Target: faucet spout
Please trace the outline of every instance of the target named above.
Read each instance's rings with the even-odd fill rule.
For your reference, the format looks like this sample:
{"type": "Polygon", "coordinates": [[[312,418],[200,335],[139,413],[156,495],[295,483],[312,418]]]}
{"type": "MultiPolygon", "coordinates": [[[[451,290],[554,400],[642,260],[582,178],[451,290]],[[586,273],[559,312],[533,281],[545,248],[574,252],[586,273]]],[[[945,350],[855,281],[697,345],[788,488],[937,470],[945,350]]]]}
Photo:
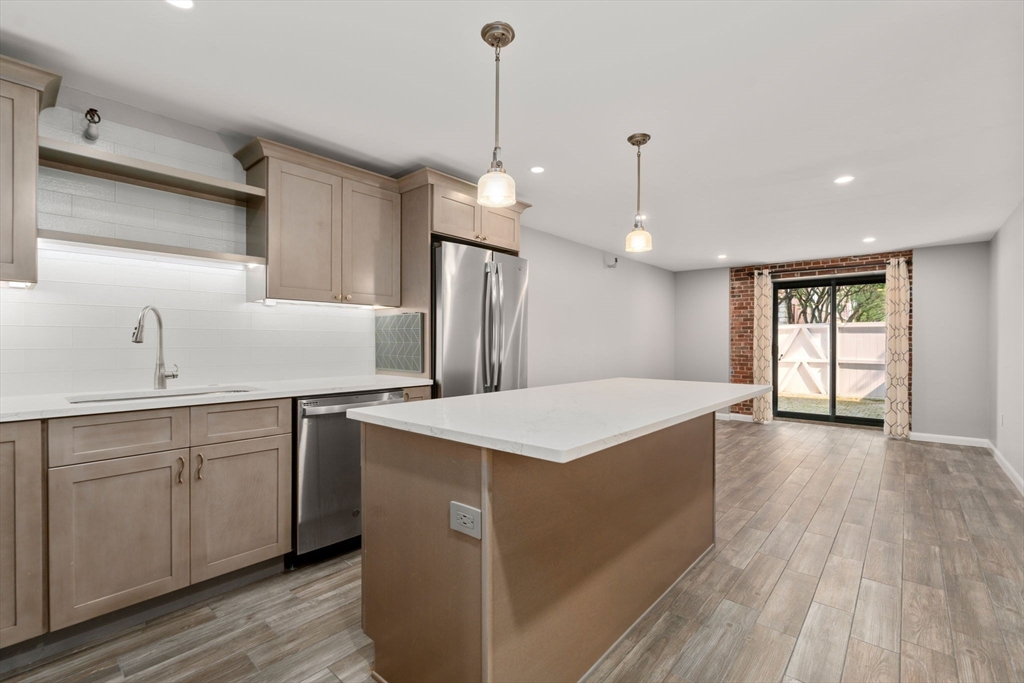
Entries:
{"type": "Polygon", "coordinates": [[[144,329],[147,313],[152,312],[156,318],[158,334],[158,354],[154,374],[154,389],[167,389],[167,379],[176,379],[178,375],[178,369],[176,364],[174,372],[167,372],[165,368],[162,318],[158,309],[152,306],[147,306],[142,309],[132,336],[132,343],[144,343],[144,329]]]}

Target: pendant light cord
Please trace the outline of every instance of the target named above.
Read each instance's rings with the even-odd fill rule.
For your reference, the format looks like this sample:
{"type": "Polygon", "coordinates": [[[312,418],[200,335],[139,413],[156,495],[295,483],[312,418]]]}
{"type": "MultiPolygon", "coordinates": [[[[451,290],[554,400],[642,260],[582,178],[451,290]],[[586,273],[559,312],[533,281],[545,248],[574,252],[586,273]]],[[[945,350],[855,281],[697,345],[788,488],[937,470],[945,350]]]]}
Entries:
{"type": "Polygon", "coordinates": [[[496,77],[495,81],[496,85],[495,90],[495,138],[493,156],[493,161],[494,165],[500,165],[498,155],[500,150],[499,135],[500,111],[500,46],[495,46],[495,67],[496,77]]]}
{"type": "Polygon", "coordinates": [[[640,145],[637,145],[637,208],[636,213],[637,219],[639,222],[641,197],[640,193],[641,189],[641,152],[640,145]]]}

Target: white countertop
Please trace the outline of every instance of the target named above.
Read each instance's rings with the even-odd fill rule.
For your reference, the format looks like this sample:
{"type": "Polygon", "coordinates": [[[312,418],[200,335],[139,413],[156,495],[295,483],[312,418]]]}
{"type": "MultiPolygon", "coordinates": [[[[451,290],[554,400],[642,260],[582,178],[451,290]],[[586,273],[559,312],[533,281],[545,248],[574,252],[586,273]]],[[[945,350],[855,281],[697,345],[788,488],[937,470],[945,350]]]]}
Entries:
{"type": "MultiPolygon", "coordinates": [[[[68,403],[67,396],[93,396],[98,399],[122,392],[118,391],[45,395],[0,397],[0,422],[43,419],[81,415],[97,414],[223,403],[367,391],[380,391],[433,384],[432,380],[400,376],[382,375],[359,376],[252,382],[222,386],[226,388],[244,386],[253,390],[240,393],[198,394],[88,403],[68,403]]],[[[188,385],[179,386],[172,382],[169,390],[176,391],[188,389],[188,385]]],[[[147,393],[159,395],[158,390],[147,393]]],[[[206,388],[219,385],[201,385],[206,388]]]]}
{"type": "Polygon", "coordinates": [[[350,410],[348,416],[364,422],[559,463],[564,463],[771,391],[771,386],[682,381],[618,378],[494,393],[481,394],[350,410]]]}

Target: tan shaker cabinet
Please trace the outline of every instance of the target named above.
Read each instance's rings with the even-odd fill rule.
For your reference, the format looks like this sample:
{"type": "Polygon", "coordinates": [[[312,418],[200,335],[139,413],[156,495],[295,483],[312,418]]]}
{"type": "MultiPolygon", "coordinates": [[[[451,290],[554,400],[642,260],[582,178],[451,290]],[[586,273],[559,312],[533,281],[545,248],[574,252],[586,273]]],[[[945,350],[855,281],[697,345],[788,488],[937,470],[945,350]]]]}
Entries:
{"type": "Polygon", "coordinates": [[[482,209],[480,234],[485,245],[513,251],[519,251],[520,213],[506,208],[481,207],[482,209]]]}
{"type": "Polygon", "coordinates": [[[189,581],[189,450],[181,449],[49,469],[50,553],[50,626],[53,631],[190,585],[189,581]]]}
{"type": "Polygon", "coordinates": [[[390,306],[398,306],[401,302],[401,194],[345,178],[343,185],[342,272],[342,293],[344,303],[390,306]]]}
{"type": "Polygon", "coordinates": [[[0,281],[37,282],[37,225],[36,220],[38,149],[37,121],[40,110],[54,105],[61,80],[59,76],[20,61],[0,56],[0,281]]]}
{"type": "Polygon", "coordinates": [[[281,556],[291,551],[291,434],[209,445],[192,448],[191,499],[191,582],[196,583],[265,560],[281,556]]]}
{"type": "Polygon", "coordinates": [[[342,178],[278,159],[269,159],[267,189],[268,222],[267,227],[267,296],[271,298],[338,303],[341,297],[342,216],[342,178]]]}
{"type": "Polygon", "coordinates": [[[44,547],[46,542],[43,485],[42,424],[38,421],[0,423],[0,647],[5,647],[45,633],[47,629],[47,617],[45,607],[45,584],[44,547]]]}

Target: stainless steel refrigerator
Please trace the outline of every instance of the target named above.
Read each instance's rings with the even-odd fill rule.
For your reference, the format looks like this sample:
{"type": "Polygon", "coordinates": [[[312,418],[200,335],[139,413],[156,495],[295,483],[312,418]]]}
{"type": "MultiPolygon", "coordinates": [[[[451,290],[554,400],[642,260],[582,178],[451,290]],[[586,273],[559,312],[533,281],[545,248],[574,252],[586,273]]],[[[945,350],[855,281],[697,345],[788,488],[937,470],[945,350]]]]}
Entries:
{"type": "Polygon", "coordinates": [[[437,396],[444,397],[526,388],[527,384],[527,316],[528,262],[524,259],[479,247],[440,241],[434,243],[434,375],[437,396]]]}

